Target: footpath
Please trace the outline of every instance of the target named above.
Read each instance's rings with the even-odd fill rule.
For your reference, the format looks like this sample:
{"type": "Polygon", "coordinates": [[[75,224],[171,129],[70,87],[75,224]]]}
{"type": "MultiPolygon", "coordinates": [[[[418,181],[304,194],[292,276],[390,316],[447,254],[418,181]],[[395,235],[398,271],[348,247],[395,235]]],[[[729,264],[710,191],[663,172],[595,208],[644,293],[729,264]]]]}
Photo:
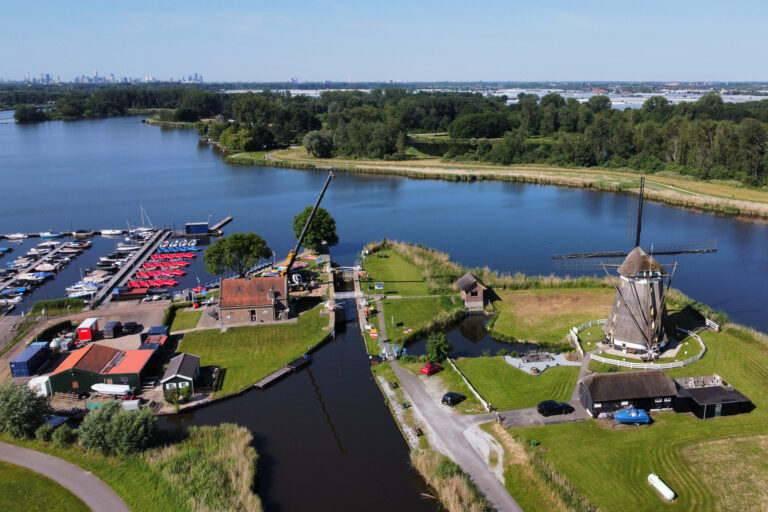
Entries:
{"type": "Polygon", "coordinates": [[[0,442],[0,460],[30,469],[58,483],[78,497],[94,512],[130,512],[130,508],[125,503],[114,491],[101,480],[92,474],[70,463],[56,457],[18,446],[0,442]]]}

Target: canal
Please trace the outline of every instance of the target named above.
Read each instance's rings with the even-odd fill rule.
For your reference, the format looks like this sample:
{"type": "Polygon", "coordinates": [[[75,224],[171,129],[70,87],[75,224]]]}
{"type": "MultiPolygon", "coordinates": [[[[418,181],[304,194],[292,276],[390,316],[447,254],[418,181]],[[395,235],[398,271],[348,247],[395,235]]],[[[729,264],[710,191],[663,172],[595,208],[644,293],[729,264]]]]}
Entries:
{"type": "MultiPolygon", "coordinates": [[[[165,130],[141,124],[138,117],[19,125],[0,121],[0,180],[4,198],[0,203],[0,232],[117,228],[140,223],[139,204],[156,225],[179,228],[186,222],[235,216],[226,232],[253,231],[264,237],[280,259],[293,246],[292,218],[306,206],[312,204],[325,179],[325,173],[271,168],[228,166],[209,147],[198,144],[194,131],[165,130]]],[[[312,366],[263,392],[254,392],[171,420],[183,424],[215,424],[228,421],[245,425],[253,432],[261,460],[262,474],[258,490],[269,510],[289,511],[364,508],[368,510],[436,510],[434,502],[421,496],[423,482],[409,470],[408,450],[369,372],[364,344],[352,327],[315,355],[312,366]]],[[[627,217],[634,201],[628,196],[573,189],[490,182],[456,183],[338,172],[322,204],[335,217],[341,243],[331,250],[336,261],[351,265],[366,241],[384,238],[418,242],[450,253],[453,260],[468,266],[487,266],[509,273],[548,274],[552,272],[551,254],[624,249],[627,245],[627,217]]],[[[665,263],[676,261],[680,264],[672,285],[697,300],[726,311],[734,320],[768,332],[768,271],[768,226],[648,204],[645,209],[643,244],[718,238],[718,253],[660,258],[665,263]]],[[[37,298],[54,297],[77,277],[78,265],[88,265],[109,249],[110,240],[98,239],[93,249],[76,260],[48,286],[37,290],[37,298]]],[[[494,342],[479,335],[478,325],[468,324],[450,334],[460,356],[498,350],[494,342]]],[[[189,279],[207,278],[199,262],[189,279]]]]}

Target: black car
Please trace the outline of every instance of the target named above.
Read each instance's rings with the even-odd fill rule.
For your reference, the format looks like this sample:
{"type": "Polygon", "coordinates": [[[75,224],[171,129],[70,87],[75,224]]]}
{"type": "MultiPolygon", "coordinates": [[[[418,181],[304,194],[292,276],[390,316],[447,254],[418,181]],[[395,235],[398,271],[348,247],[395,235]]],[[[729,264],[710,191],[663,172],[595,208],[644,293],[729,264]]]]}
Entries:
{"type": "Polygon", "coordinates": [[[441,402],[446,405],[453,406],[465,400],[466,398],[465,396],[459,393],[453,392],[447,392],[442,398],[441,402]]]}
{"type": "Polygon", "coordinates": [[[547,400],[538,404],[537,409],[538,413],[545,417],[548,416],[560,414],[562,415],[569,414],[574,412],[574,408],[570,405],[568,403],[551,400],[547,400]]]}
{"type": "Polygon", "coordinates": [[[135,332],[137,328],[137,323],[132,321],[128,321],[130,322],[126,322],[123,326],[123,333],[126,334],[131,334],[135,332]]]}

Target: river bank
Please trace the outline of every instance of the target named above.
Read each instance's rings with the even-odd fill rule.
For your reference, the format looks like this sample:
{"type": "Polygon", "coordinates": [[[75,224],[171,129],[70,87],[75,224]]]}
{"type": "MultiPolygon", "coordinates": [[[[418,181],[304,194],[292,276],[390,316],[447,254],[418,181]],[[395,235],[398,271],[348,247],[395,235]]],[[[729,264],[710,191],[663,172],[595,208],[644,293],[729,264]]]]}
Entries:
{"type": "MultiPolygon", "coordinates": [[[[303,148],[292,148],[268,153],[239,153],[225,157],[227,163],[238,165],[254,165],[300,169],[324,169],[333,168],[347,171],[399,176],[418,179],[437,179],[451,181],[494,181],[546,185],[574,188],[583,188],[611,192],[623,192],[636,190],[639,185],[640,174],[625,171],[597,168],[564,168],[535,165],[502,166],[498,165],[444,162],[436,158],[425,158],[403,161],[352,160],[335,158],[329,159],[318,159],[310,157],[303,148]]],[[[649,200],[677,207],[735,217],[743,220],[768,219],[768,191],[737,186],[728,182],[702,181],[660,174],[647,176],[646,181],[645,197],[649,200]]]]}

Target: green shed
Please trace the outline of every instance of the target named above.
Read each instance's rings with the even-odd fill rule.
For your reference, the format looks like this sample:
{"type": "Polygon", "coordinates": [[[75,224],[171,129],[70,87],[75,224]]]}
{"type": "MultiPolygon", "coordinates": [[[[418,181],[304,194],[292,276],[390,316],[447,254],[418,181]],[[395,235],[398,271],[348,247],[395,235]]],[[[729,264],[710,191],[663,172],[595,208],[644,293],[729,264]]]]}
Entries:
{"type": "Polygon", "coordinates": [[[199,377],[200,367],[200,357],[192,354],[182,353],[171,359],[167,368],[161,380],[163,392],[173,389],[182,389],[187,387],[191,387],[191,392],[194,393],[194,381],[199,377]]]}

